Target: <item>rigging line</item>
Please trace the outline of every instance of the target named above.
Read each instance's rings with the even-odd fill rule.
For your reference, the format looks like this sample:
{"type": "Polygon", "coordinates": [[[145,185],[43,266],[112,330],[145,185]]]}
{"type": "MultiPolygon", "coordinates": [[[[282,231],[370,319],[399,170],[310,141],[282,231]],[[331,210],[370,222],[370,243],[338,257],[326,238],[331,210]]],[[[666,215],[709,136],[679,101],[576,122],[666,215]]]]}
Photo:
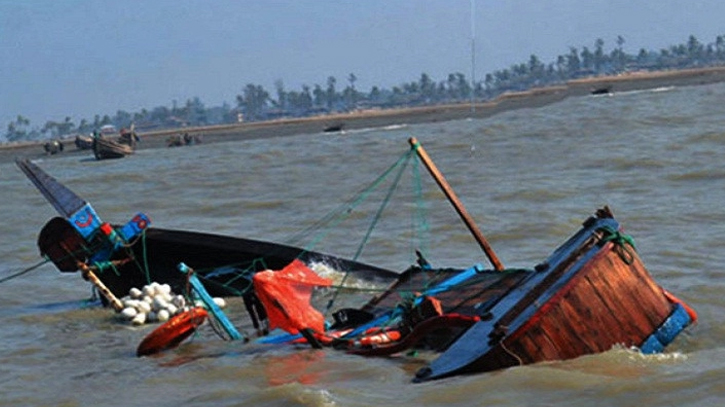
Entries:
{"type": "Polygon", "coordinates": [[[149,266],[148,262],[147,241],[147,229],[143,229],[141,236],[143,264],[143,268],[148,285],[152,282],[151,279],[149,266]]]}
{"type": "Polygon", "coordinates": [[[374,228],[377,224],[381,217],[384,210],[389,202],[399,183],[403,173],[409,161],[405,161],[396,175],[395,179],[388,190],[388,192],[385,197],[384,201],[378,209],[373,220],[369,226],[363,239],[353,259],[355,262],[358,259],[374,228]]]}
{"type": "MultiPolygon", "coordinates": [[[[429,243],[429,233],[430,229],[427,218],[427,212],[424,204],[422,179],[420,171],[420,159],[414,160],[412,169],[413,175],[413,187],[415,192],[416,202],[416,208],[412,216],[411,223],[412,221],[411,229],[416,237],[411,241],[413,246],[410,249],[411,256],[414,256],[416,249],[425,255],[428,251],[429,243]]],[[[415,261],[415,258],[411,257],[411,261],[415,261]]]]}
{"type": "Polygon", "coordinates": [[[371,192],[387,177],[390,172],[408,158],[410,152],[406,152],[398,160],[379,177],[351,198],[323,218],[293,237],[290,241],[295,242],[299,241],[304,237],[310,234],[310,231],[322,229],[324,226],[337,219],[339,224],[343,214],[348,214],[363,201],[364,201],[371,192]]]}
{"type": "MultiPolygon", "coordinates": [[[[383,202],[376,213],[371,223],[352,260],[357,261],[371,234],[378,221],[380,220],[382,213],[390,201],[391,196],[393,195],[408,164],[412,155],[412,149],[408,153],[404,154],[393,167],[391,167],[387,173],[389,174],[392,169],[399,166],[400,168],[395,177],[395,179],[388,190],[388,191],[383,202]]],[[[331,308],[335,301],[340,291],[341,290],[335,290],[333,296],[328,303],[327,310],[331,308]]],[[[345,273],[339,285],[343,286],[350,273],[348,269],[345,273]]]]}
{"type": "MultiPolygon", "coordinates": [[[[305,247],[305,251],[310,251],[336,226],[345,219],[344,214],[350,214],[354,208],[367,199],[370,194],[380,185],[395,168],[408,161],[414,155],[414,151],[407,151],[390,167],[379,177],[353,199],[344,204],[330,215],[327,216],[324,221],[318,222],[312,227],[306,229],[307,232],[316,229],[320,229],[324,225],[328,226],[326,232],[320,233],[317,236],[310,244],[305,247]]],[[[299,233],[297,239],[301,239],[303,235],[299,233]]]]}
{"type": "Polygon", "coordinates": [[[38,263],[30,267],[6,277],[0,279],[0,283],[3,283],[10,280],[23,275],[38,268],[43,265],[49,262],[50,260],[46,258],[45,259],[38,263]]]}

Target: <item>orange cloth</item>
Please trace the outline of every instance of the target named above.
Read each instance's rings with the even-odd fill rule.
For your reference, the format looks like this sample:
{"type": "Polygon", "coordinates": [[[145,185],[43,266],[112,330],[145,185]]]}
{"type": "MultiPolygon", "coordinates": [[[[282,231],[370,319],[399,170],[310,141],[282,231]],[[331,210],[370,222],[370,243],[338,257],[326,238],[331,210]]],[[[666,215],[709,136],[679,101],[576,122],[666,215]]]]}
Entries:
{"type": "Polygon", "coordinates": [[[295,260],[280,271],[266,270],[255,274],[253,278],[254,288],[260,300],[263,304],[268,314],[270,328],[280,328],[291,334],[297,334],[301,329],[310,328],[317,332],[324,332],[324,316],[310,305],[311,296],[314,287],[327,286],[332,284],[331,280],[319,276],[299,260],[295,260]]]}

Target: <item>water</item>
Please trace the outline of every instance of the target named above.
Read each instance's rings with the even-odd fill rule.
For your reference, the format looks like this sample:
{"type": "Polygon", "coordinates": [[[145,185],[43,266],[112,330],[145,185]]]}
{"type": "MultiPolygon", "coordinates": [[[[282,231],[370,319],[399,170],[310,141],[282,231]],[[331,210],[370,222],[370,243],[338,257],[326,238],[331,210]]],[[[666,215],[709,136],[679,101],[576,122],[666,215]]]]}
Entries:
{"type": "MultiPolygon", "coordinates": [[[[598,97],[575,98],[542,108],[509,112],[491,118],[330,134],[309,134],[286,138],[220,143],[173,149],[143,150],[128,159],[98,162],[76,154],[42,160],[39,165],[91,202],[107,221],[124,222],[140,210],[150,215],[155,226],[198,230],[283,242],[322,218],[371,182],[408,150],[407,137],[416,136],[443,172],[506,267],[533,267],[580,227],[581,222],[602,205],[609,205],[628,233],[634,236],[640,255],[655,279],[697,309],[701,322],[676,340],[664,355],[643,356],[629,349],[614,349],[604,354],[416,385],[409,382],[424,359],[368,359],[330,351],[270,349],[221,341],[206,327],[194,341],[157,358],[135,358],[135,347],[154,326],[131,328],[115,321],[110,310],[85,305],[91,289],[77,274],[60,274],[49,264],[0,285],[4,305],[0,311],[0,406],[78,406],[83,405],[154,406],[272,406],[567,405],[571,406],[716,405],[725,400],[725,342],[722,241],[725,234],[725,171],[721,156],[725,146],[725,84],[683,88],[668,88],[598,97]]],[[[400,195],[395,195],[359,259],[400,271],[413,261],[412,248],[423,248],[433,264],[464,266],[486,259],[428,176],[423,174],[427,228],[412,228],[416,204],[414,183],[402,179],[400,195]]],[[[12,163],[0,163],[0,237],[0,278],[40,262],[35,242],[39,229],[55,212],[12,163]]],[[[316,249],[352,257],[377,206],[361,207],[353,225],[332,229],[316,249]]],[[[227,313],[238,320],[244,311],[233,300],[227,313]]]]}

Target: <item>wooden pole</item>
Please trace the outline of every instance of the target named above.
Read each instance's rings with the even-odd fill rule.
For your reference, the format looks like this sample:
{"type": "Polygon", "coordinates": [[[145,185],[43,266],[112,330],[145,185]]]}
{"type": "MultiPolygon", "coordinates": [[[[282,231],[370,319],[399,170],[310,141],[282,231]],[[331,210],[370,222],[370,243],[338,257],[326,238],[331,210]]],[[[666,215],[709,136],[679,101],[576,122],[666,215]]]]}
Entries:
{"type": "Polygon", "coordinates": [[[485,238],[468,213],[448,183],[415,137],[410,137],[409,142],[446,196],[481,247],[495,270],[502,271],[504,267],[485,238]]]}
{"type": "Polygon", "coordinates": [[[82,273],[83,277],[92,283],[99,291],[109,302],[112,307],[118,312],[122,311],[124,307],[122,303],[101,281],[95,274],[89,266],[82,262],[78,262],[78,266],[82,273]]]}

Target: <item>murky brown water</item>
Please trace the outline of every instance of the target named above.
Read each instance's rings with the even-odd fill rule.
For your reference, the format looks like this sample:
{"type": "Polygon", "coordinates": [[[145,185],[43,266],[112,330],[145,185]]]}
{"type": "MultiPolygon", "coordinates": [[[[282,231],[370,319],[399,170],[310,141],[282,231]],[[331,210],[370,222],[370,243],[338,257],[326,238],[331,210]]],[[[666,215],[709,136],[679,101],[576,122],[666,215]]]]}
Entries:
{"type": "MultiPolygon", "coordinates": [[[[723,277],[725,225],[725,169],[722,158],[725,147],[725,84],[570,99],[544,108],[506,113],[493,118],[332,134],[310,134],[289,138],[222,143],[172,149],[144,150],[126,159],[100,162],[78,155],[45,159],[39,165],[91,202],[108,221],[123,222],[140,210],[150,215],[156,226],[199,230],[283,242],[320,219],[381,174],[408,149],[407,138],[416,135],[443,172],[506,266],[530,267],[542,260],[600,206],[609,205],[628,233],[634,237],[639,253],[656,280],[692,305],[700,313],[700,324],[678,339],[663,356],[642,356],[632,350],[615,349],[605,354],[423,384],[409,383],[424,359],[369,359],[328,351],[274,349],[221,341],[207,329],[191,342],[158,358],[135,358],[136,345],[153,327],[132,328],[114,321],[111,310],[83,306],[91,289],[78,275],[60,274],[50,264],[0,285],[2,304],[0,311],[0,406],[77,406],[84,405],[153,406],[271,406],[568,405],[572,406],[719,405],[725,398],[725,347],[723,277]]],[[[377,233],[372,234],[360,260],[402,271],[412,260],[411,248],[423,247],[436,265],[465,266],[486,260],[467,231],[424,173],[427,228],[411,231],[414,185],[394,196],[377,233]]],[[[34,243],[39,229],[55,212],[13,164],[0,164],[0,279],[41,261],[34,243]]],[[[332,231],[318,249],[351,257],[361,243],[350,227],[332,231]]],[[[236,319],[243,312],[234,301],[226,312],[236,319]]],[[[369,217],[360,216],[359,224],[367,224],[369,217]]]]}

